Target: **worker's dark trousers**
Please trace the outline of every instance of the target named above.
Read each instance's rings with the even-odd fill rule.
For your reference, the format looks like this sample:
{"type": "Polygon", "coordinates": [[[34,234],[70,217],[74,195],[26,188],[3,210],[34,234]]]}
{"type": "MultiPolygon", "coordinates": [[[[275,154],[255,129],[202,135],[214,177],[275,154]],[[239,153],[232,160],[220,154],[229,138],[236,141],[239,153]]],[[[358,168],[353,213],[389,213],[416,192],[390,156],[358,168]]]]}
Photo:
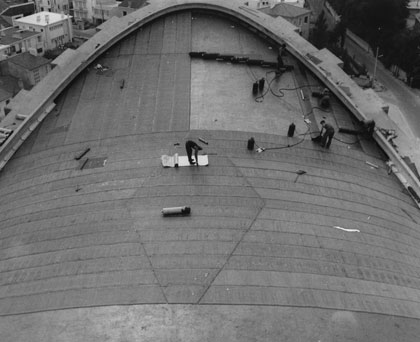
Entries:
{"type": "Polygon", "coordinates": [[[187,146],[186,145],[186,150],[189,162],[192,163],[193,163],[192,157],[192,153],[193,149],[191,147],[187,146]]]}
{"type": "Polygon", "coordinates": [[[329,133],[327,132],[322,136],[321,145],[322,147],[329,148],[334,135],[334,132],[329,133]]]}

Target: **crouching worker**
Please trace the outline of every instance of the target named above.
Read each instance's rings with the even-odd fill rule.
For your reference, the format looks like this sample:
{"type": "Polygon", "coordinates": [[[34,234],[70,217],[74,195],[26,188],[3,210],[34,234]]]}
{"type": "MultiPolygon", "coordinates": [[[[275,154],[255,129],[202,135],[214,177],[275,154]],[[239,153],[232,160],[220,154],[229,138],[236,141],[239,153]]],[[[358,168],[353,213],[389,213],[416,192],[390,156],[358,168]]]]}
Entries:
{"type": "Polygon", "coordinates": [[[324,121],[326,120],[323,120],[319,123],[322,125],[321,134],[320,132],[321,138],[321,146],[327,148],[329,148],[335,132],[334,127],[329,124],[324,121]]]}
{"type": "Polygon", "coordinates": [[[185,147],[186,145],[186,150],[189,162],[192,165],[197,164],[195,165],[199,166],[198,161],[198,151],[203,149],[201,147],[193,141],[190,140],[186,142],[185,147]],[[194,149],[195,162],[192,158],[192,153],[194,149]]]}

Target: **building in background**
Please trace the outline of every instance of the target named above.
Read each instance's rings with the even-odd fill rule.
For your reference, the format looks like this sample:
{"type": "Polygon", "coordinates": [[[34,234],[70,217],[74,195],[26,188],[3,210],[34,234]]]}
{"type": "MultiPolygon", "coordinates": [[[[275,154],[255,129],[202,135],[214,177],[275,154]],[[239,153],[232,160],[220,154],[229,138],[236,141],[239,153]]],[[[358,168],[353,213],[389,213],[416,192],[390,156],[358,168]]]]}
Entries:
{"type": "Polygon", "coordinates": [[[411,29],[418,28],[420,25],[419,26],[420,19],[419,21],[420,15],[420,0],[416,0],[414,1],[409,1],[407,8],[409,12],[409,15],[406,21],[407,28],[411,29]]]}
{"type": "Polygon", "coordinates": [[[47,59],[40,56],[34,56],[28,52],[24,52],[24,53],[14,56],[2,62],[2,71],[15,78],[22,80],[24,89],[29,90],[38,83],[39,83],[42,78],[44,78],[51,69],[51,61],[47,59]]]}
{"type": "Polygon", "coordinates": [[[127,15],[137,10],[142,7],[146,6],[148,4],[147,0],[123,0],[119,5],[116,11],[116,16],[121,17],[127,15]]]}
{"type": "Polygon", "coordinates": [[[70,14],[70,8],[71,10],[73,4],[72,1],[68,0],[35,0],[35,2],[36,8],[38,12],[44,12],[42,11],[49,12],[69,14],[70,14]]]}
{"type": "Polygon", "coordinates": [[[286,3],[303,8],[305,4],[305,0],[249,0],[243,3],[250,8],[256,9],[260,9],[263,8],[272,7],[279,3],[286,3]]]}
{"type": "Polygon", "coordinates": [[[1,25],[0,29],[14,26],[12,21],[35,13],[35,3],[31,1],[29,2],[24,2],[20,3],[16,2],[16,3],[8,1],[7,3],[8,7],[0,6],[0,25],[1,25]]]}
{"type": "Polygon", "coordinates": [[[10,27],[0,31],[0,61],[7,58],[23,52],[29,52],[34,55],[44,55],[44,49],[42,39],[42,33],[32,31],[24,30],[14,27],[10,27]]]}
{"type": "Polygon", "coordinates": [[[15,25],[19,27],[19,29],[32,31],[41,33],[45,51],[46,50],[52,50],[65,44],[72,41],[73,35],[71,17],[67,15],[48,12],[43,11],[14,21],[15,25]]]}
{"type": "Polygon", "coordinates": [[[12,98],[20,91],[23,86],[23,83],[15,77],[8,75],[4,75],[5,71],[2,68],[0,62],[0,122],[6,115],[6,107],[12,98]]]}
{"type": "Polygon", "coordinates": [[[73,19],[76,23],[91,22],[93,21],[93,1],[95,0],[72,0],[73,6],[73,19]]]}
{"type": "Polygon", "coordinates": [[[265,13],[273,17],[281,17],[285,19],[293,24],[299,28],[299,32],[305,39],[309,39],[310,21],[310,17],[311,11],[307,9],[284,2],[279,3],[271,7],[266,7],[260,8],[260,11],[265,13]]]}
{"type": "Polygon", "coordinates": [[[118,10],[118,6],[120,2],[118,2],[115,0],[96,0],[94,5],[93,8],[93,22],[96,26],[106,21],[117,14],[118,10]]]}

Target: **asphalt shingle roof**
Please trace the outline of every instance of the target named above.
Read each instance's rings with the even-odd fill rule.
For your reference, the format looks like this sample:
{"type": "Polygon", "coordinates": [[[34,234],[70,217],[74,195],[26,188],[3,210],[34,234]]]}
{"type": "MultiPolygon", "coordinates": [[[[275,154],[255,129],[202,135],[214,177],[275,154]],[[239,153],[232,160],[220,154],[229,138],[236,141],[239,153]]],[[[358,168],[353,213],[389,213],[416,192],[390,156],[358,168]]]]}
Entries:
{"type": "MultiPolygon", "coordinates": [[[[276,56],[276,46],[226,17],[187,12],[174,12],[130,33],[102,52],[93,63],[80,62],[85,69],[58,95],[65,67],[63,62],[28,95],[29,104],[18,104],[20,109],[30,105],[34,94],[54,94],[55,109],[46,116],[0,173],[0,204],[1,262],[0,305],[4,319],[0,321],[0,332],[10,341],[47,340],[59,336],[69,341],[119,337],[130,328],[129,340],[184,340],[245,341],[249,340],[332,341],[413,341],[419,335],[420,299],[419,211],[394,175],[389,175],[376,143],[337,131],[329,151],[310,140],[310,133],[318,134],[306,121],[318,122],[323,115],[334,125],[336,115],[351,122],[350,113],[333,97],[333,111],[312,110],[319,104],[310,93],[323,83],[305,72],[288,50],[283,58],[295,68],[276,77],[275,70],[256,65],[190,58],[190,50],[252,55],[265,60],[276,56]],[[208,167],[163,168],[160,161],[161,154],[185,154],[184,141],[201,137],[209,143],[203,146],[211,161],[208,167]],[[161,208],[188,205],[193,209],[190,216],[162,217],[161,208]],[[265,77],[264,97],[251,94],[252,83],[265,77]],[[245,148],[251,135],[265,150],[261,153],[245,148]],[[296,135],[289,138],[286,133],[291,122],[296,123],[296,135]],[[98,63],[110,67],[105,73],[90,67],[98,63]],[[74,158],[87,150],[80,160],[74,158]]],[[[68,59],[95,52],[97,34],[77,51],[66,52],[68,59]]],[[[290,27],[286,21],[251,11],[253,15],[290,27]]],[[[101,37],[106,37],[115,27],[108,27],[101,37]]],[[[287,31],[291,38],[302,39],[292,31],[287,31]]]]}

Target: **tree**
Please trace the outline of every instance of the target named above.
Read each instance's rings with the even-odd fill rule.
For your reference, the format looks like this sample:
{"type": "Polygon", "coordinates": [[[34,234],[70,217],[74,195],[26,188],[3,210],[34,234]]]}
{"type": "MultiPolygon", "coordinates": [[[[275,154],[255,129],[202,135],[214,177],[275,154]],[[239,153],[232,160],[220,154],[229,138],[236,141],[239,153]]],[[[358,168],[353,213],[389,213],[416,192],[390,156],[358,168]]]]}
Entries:
{"type": "Polygon", "coordinates": [[[379,47],[380,54],[384,56],[382,62],[388,67],[392,65],[398,65],[406,71],[413,68],[413,64],[418,58],[418,50],[414,51],[412,47],[420,46],[417,41],[416,35],[409,32],[406,28],[406,19],[409,13],[407,8],[408,0],[328,0],[334,8],[341,16],[341,23],[342,27],[347,28],[368,42],[374,52],[379,47]]]}
{"type": "Polygon", "coordinates": [[[327,28],[326,20],[324,12],[321,12],[321,13],[316,22],[310,36],[310,40],[313,45],[319,49],[325,48],[327,44],[329,39],[329,34],[327,28]]]}
{"type": "Polygon", "coordinates": [[[394,45],[397,49],[390,55],[392,59],[392,64],[397,65],[403,69],[407,74],[408,78],[416,75],[420,73],[420,31],[406,31],[398,37],[396,37],[397,42],[394,43],[394,45]]]}
{"type": "Polygon", "coordinates": [[[329,40],[331,44],[338,44],[339,42],[340,49],[344,49],[345,42],[346,36],[346,25],[342,22],[344,21],[340,21],[333,30],[330,34],[329,40]]]}

